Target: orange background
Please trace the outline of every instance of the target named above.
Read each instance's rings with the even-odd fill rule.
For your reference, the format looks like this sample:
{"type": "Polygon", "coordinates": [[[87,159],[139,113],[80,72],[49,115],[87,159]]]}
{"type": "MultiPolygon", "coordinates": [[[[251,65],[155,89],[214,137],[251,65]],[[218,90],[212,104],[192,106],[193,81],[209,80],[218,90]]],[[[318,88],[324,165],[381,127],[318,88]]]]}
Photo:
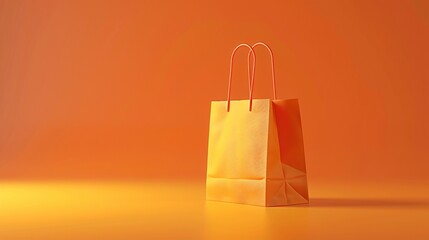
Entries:
{"type": "MultiPolygon", "coordinates": [[[[130,1],[45,1],[0,0],[0,239],[286,239],[429,239],[429,194],[427,190],[429,162],[429,1],[346,1],[340,0],[312,1],[130,1]],[[251,44],[259,41],[267,42],[274,49],[279,98],[298,98],[300,103],[309,183],[310,203],[305,205],[271,208],[205,201],[205,182],[210,100],[226,100],[230,53],[236,45],[245,42],[251,44]]],[[[257,48],[255,98],[272,97],[269,57],[265,50],[257,48]]],[[[241,49],[236,56],[233,99],[247,99],[246,51],[241,49]]]]}
{"type": "MultiPolygon", "coordinates": [[[[429,1],[215,1],[211,3],[199,1],[11,1],[0,1],[0,179],[183,179],[204,182],[205,177],[210,101],[226,99],[230,52],[238,43],[264,41],[271,46],[275,53],[279,98],[300,98],[310,191],[312,182],[378,181],[427,181],[429,162],[429,113],[428,109],[429,91],[429,1]]],[[[258,60],[255,94],[258,99],[272,96],[268,54],[257,48],[258,60]]],[[[247,96],[245,50],[237,54],[233,98],[244,100],[247,96]]]]}

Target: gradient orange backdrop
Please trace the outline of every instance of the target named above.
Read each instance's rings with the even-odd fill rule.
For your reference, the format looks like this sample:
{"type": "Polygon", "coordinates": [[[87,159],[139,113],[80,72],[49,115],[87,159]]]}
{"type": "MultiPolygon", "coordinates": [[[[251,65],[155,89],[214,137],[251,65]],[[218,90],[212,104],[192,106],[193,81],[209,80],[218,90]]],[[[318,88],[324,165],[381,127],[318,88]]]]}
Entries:
{"type": "MultiPolygon", "coordinates": [[[[210,3],[202,1],[0,1],[0,179],[184,179],[204,181],[205,177],[210,100],[226,100],[230,53],[237,44],[264,41],[271,46],[275,53],[279,98],[300,98],[309,183],[325,181],[427,181],[429,162],[429,110],[429,1],[214,1],[210,3]]],[[[255,93],[257,98],[271,97],[269,55],[261,49],[257,49],[258,60],[255,93]]],[[[247,97],[245,50],[237,54],[233,98],[242,99],[247,97]]]]}

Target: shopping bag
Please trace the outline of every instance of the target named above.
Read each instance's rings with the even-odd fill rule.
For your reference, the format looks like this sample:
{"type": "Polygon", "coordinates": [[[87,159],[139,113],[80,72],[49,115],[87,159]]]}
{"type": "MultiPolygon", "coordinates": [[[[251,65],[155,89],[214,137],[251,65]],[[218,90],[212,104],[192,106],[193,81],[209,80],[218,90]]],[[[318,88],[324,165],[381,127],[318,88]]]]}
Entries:
{"type": "Polygon", "coordinates": [[[309,203],[302,131],[298,99],[291,99],[277,100],[273,57],[271,49],[265,43],[258,43],[252,46],[241,44],[236,47],[231,54],[228,94],[227,101],[211,101],[209,136],[206,187],[206,199],[211,200],[265,206],[277,206],[309,203]],[[272,64],[274,99],[253,99],[254,76],[256,56],[253,50],[257,46],[264,46],[270,51],[272,64]],[[241,47],[249,48],[249,54],[253,55],[253,73],[249,72],[249,100],[231,100],[232,67],[235,53],[241,47]]]}

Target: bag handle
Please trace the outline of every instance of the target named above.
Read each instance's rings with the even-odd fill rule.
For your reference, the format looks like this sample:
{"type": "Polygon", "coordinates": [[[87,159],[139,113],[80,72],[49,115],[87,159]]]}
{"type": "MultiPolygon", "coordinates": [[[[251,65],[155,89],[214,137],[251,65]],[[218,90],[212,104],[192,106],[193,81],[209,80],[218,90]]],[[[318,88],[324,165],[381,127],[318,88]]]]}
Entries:
{"type": "Polygon", "coordinates": [[[252,83],[250,88],[251,88],[249,92],[249,101],[250,99],[249,107],[249,111],[253,110],[252,109],[253,88],[253,84],[256,62],[256,56],[251,46],[247,44],[239,44],[233,51],[231,55],[230,61],[229,82],[228,86],[227,105],[227,112],[231,111],[230,110],[231,91],[232,83],[233,62],[236,51],[241,47],[245,47],[249,48],[250,51],[254,57],[253,60],[253,65],[252,74],[250,74],[250,66],[248,63],[248,72],[249,72],[248,76],[248,80],[252,83]]]}
{"type": "MultiPolygon", "coordinates": [[[[276,100],[277,98],[276,84],[275,77],[274,62],[274,58],[273,53],[270,47],[266,44],[262,42],[257,42],[259,43],[255,43],[252,47],[253,50],[255,47],[260,45],[265,47],[269,52],[271,60],[271,64],[273,91],[274,98],[272,99],[276,100]]],[[[252,81],[251,83],[249,78],[249,91],[253,92],[254,85],[254,81],[255,77],[254,78],[255,70],[254,68],[253,70],[253,74],[252,81]]],[[[251,74],[250,71],[250,57],[253,56],[254,52],[255,51],[249,51],[248,56],[248,65],[249,75],[251,74]]],[[[253,64],[254,66],[255,68],[255,64],[253,64]]]]}

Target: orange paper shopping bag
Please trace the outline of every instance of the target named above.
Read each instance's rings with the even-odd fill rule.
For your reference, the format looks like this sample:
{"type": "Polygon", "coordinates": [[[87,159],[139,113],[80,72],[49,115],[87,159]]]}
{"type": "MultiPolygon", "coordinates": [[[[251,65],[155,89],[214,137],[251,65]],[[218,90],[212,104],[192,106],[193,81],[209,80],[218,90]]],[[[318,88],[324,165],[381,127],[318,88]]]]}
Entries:
{"type": "Polygon", "coordinates": [[[265,43],[258,43],[252,46],[241,44],[235,48],[231,56],[228,93],[227,101],[212,101],[211,108],[208,153],[207,177],[206,186],[206,198],[210,200],[239,203],[263,206],[275,206],[308,203],[308,193],[302,131],[298,99],[277,100],[274,73],[273,57],[271,49],[265,43]],[[253,94],[255,63],[256,56],[252,48],[260,45],[264,46],[270,51],[272,65],[274,100],[268,99],[252,99],[253,94]],[[249,73],[249,100],[231,100],[232,67],[235,53],[241,47],[248,47],[253,57],[253,73],[249,73]]]}

